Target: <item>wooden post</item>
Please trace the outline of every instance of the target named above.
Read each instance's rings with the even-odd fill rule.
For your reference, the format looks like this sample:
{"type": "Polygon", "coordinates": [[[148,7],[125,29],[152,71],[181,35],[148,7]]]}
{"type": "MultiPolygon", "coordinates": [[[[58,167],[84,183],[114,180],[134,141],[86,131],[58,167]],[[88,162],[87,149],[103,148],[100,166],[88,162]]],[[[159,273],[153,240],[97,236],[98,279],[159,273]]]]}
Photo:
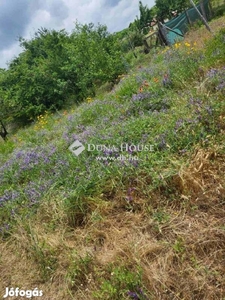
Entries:
{"type": "Polygon", "coordinates": [[[159,25],[158,23],[160,37],[164,44],[164,45],[168,46],[169,44],[169,42],[167,38],[167,35],[165,26],[160,22],[159,21],[159,25]]]}
{"type": "Polygon", "coordinates": [[[191,5],[195,8],[196,11],[199,15],[201,19],[205,25],[208,30],[213,34],[213,33],[209,25],[205,19],[196,6],[193,1],[194,0],[190,0],[191,5]]]}
{"type": "Polygon", "coordinates": [[[191,25],[191,21],[189,15],[188,14],[188,10],[185,10],[186,19],[187,19],[189,25],[191,25]]]}
{"type": "Polygon", "coordinates": [[[203,1],[200,1],[200,6],[202,14],[205,19],[206,21],[207,19],[207,18],[205,10],[203,1]]]}
{"type": "Polygon", "coordinates": [[[150,52],[150,48],[148,44],[146,39],[143,39],[144,47],[144,53],[147,54],[150,52]]]}

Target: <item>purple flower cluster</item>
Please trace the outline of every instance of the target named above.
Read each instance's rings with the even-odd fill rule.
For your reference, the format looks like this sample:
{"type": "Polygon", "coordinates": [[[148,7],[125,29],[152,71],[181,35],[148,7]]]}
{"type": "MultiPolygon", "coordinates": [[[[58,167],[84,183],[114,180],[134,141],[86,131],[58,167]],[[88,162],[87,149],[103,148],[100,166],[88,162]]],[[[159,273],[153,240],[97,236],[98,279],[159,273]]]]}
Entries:
{"type": "Polygon", "coordinates": [[[149,300],[149,299],[146,295],[141,288],[136,288],[138,289],[134,289],[137,291],[128,291],[127,294],[131,299],[138,300],[149,300]]]}
{"type": "Polygon", "coordinates": [[[135,292],[130,291],[126,293],[128,294],[127,295],[132,299],[136,300],[140,300],[140,299],[137,293],[135,292]]]}
{"type": "Polygon", "coordinates": [[[128,202],[132,201],[133,199],[133,191],[136,190],[134,187],[129,187],[131,188],[128,188],[126,199],[128,202]]]}
{"type": "Polygon", "coordinates": [[[181,128],[182,128],[185,122],[184,119],[178,119],[178,120],[175,125],[175,131],[177,131],[181,128]]]}
{"type": "Polygon", "coordinates": [[[73,115],[68,115],[67,120],[70,122],[74,120],[75,116],[73,115]]]}
{"type": "Polygon", "coordinates": [[[69,162],[56,152],[56,146],[51,145],[41,146],[32,149],[16,150],[0,169],[0,184],[5,185],[5,189],[0,196],[0,206],[2,206],[9,202],[14,202],[25,198],[28,202],[28,205],[31,206],[39,201],[43,195],[53,183],[63,176],[67,171],[69,166],[69,162]],[[18,191],[6,188],[13,184],[21,185],[18,191]],[[32,176],[33,181],[29,181],[32,176]]]}
{"type": "Polygon", "coordinates": [[[92,137],[96,132],[95,128],[91,126],[87,127],[82,125],[78,125],[76,128],[70,127],[68,127],[66,131],[65,130],[62,136],[62,137],[68,144],[68,145],[72,144],[75,140],[78,140],[84,143],[86,143],[90,137],[92,137]]]}
{"type": "Polygon", "coordinates": [[[213,78],[218,74],[218,70],[217,69],[213,69],[213,68],[209,70],[206,75],[208,78],[213,78]]]}
{"type": "Polygon", "coordinates": [[[220,69],[210,69],[207,73],[206,75],[208,78],[216,80],[216,84],[217,84],[215,88],[217,91],[224,90],[225,88],[225,67],[224,67],[220,69]]]}
{"type": "Polygon", "coordinates": [[[10,230],[10,224],[9,223],[5,223],[1,225],[0,230],[0,235],[4,235],[6,233],[10,230]]]}
{"type": "Polygon", "coordinates": [[[162,82],[164,87],[166,87],[171,86],[172,82],[168,73],[165,73],[163,77],[163,78],[162,82]]]}
{"type": "Polygon", "coordinates": [[[119,152],[114,149],[110,149],[107,148],[103,149],[102,154],[103,152],[103,155],[108,157],[109,156],[118,157],[119,156],[119,152]]]}
{"type": "Polygon", "coordinates": [[[38,203],[41,198],[44,194],[50,187],[53,183],[53,181],[52,180],[48,180],[40,183],[33,182],[29,182],[24,190],[24,194],[27,199],[29,200],[30,206],[31,206],[38,203]]]}
{"type": "Polygon", "coordinates": [[[225,80],[222,80],[219,84],[218,86],[217,84],[216,90],[220,91],[221,90],[225,90],[225,80]]]}
{"type": "Polygon", "coordinates": [[[22,198],[25,197],[29,202],[29,206],[31,206],[37,203],[41,198],[44,194],[50,187],[53,183],[53,180],[44,180],[41,182],[33,182],[31,181],[19,192],[15,190],[5,190],[4,194],[0,197],[0,207],[4,206],[7,202],[12,202],[17,201],[22,198]]]}
{"type": "Polygon", "coordinates": [[[143,93],[133,94],[132,99],[131,97],[131,101],[140,101],[151,98],[151,96],[152,96],[150,92],[147,92],[143,93]]]}
{"type": "Polygon", "coordinates": [[[0,198],[0,207],[1,207],[7,202],[16,200],[20,197],[20,193],[14,190],[6,190],[2,196],[0,198]]]}
{"type": "Polygon", "coordinates": [[[202,100],[197,98],[198,99],[196,99],[192,97],[191,97],[189,101],[189,105],[196,106],[201,108],[203,105],[203,101],[202,100]]]}
{"type": "Polygon", "coordinates": [[[145,92],[147,93],[141,93],[135,94],[132,96],[130,106],[126,113],[129,116],[133,115],[142,116],[146,113],[154,113],[154,114],[158,112],[163,113],[167,112],[170,106],[167,100],[168,99],[165,99],[159,100],[159,96],[157,92],[155,93],[145,92]]]}
{"type": "Polygon", "coordinates": [[[6,173],[10,170],[14,172],[14,178],[15,177],[19,177],[20,173],[25,171],[33,169],[35,166],[41,164],[39,163],[45,164],[49,164],[51,161],[51,157],[55,154],[56,150],[56,147],[52,146],[49,147],[39,146],[32,149],[20,150],[15,151],[12,155],[10,159],[0,168],[0,173],[2,178],[3,178],[5,171],[6,173]],[[15,173],[16,169],[18,173],[15,173]]]}
{"type": "Polygon", "coordinates": [[[201,121],[203,117],[203,115],[210,116],[214,115],[213,114],[213,109],[211,105],[204,105],[204,102],[202,100],[198,99],[190,98],[189,103],[189,105],[194,107],[195,109],[195,114],[198,116],[195,119],[190,121],[190,123],[197,123],[197,121],[201,121]]]}
{"type": "Polygon", "coordinates": [[[165,150],[167,147],[166,136],[167,138],[167,133],[163,133],[159,135],[156,139],[156,144],[158,145],[158,149],[161,150],[165,150]]]}
{"type": "Polygon", "coordinates": [[[190,119],[181,119],[183,118],[179,119],[178,120],[175,125],[174,130],[175,134],[181,129],[185,129],[186,127],[186,125],[194,125],[198,123],[198,118],[190,119]]]}

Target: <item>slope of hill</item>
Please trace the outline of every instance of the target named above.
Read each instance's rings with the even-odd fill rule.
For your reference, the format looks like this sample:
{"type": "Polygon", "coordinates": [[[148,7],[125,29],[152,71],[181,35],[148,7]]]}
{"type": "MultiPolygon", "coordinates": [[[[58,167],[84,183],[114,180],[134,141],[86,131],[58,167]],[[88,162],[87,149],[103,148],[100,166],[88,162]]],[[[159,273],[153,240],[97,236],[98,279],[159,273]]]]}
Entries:
{"type": "Polygon", "coordinates": [[[0,156],[0,203],[1,209],[0,272],[1,276],[0,291],[4,295],[6,287],[23,290],[43,290],[42,299],[100,299],[104,300],[139,299],[163,300],[172,299],[225,299],[225,260],[224,256],[225,238],[225,177],[224,142],[225,120],[225,17],[211,22],[216,36],[212,36],[203,27],[189,34],[184,42],[175,44],[172,48],[154,50],[147,57],[141,54],[128,74],[120,76],[120,82],[108,93],[100,93],[95,99],[89,98],[85,103],[54,115],[48,114],[40,115],[34,125],[20,130],[5,143],[1,143],[0,156]],[[77,139],[86,148],[77,156],[67,148],[77,139]]]}

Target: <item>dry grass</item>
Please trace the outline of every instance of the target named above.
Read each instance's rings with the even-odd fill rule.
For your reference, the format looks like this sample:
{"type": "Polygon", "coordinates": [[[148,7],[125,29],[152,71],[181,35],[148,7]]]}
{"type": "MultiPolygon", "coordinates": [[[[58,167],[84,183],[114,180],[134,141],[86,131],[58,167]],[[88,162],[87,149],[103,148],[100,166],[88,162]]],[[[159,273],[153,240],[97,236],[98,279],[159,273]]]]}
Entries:
{"type": "Polygon", "coordinates": [[[41,210],[42,224],[37,216],[28,230],[21,226],[8,243],[0,243],[1,251],[1,291],[7,286],[18,286],[25,289],[37,287],[45,292],[43,299],[93,299],[91,292],[100,286],[97,277],[109,278],[108,265],[121,263],[134,271],[138,264],[143,270],[143,278],[145,287],[154,295],[151,299],[186,299],[218,299],[222,300],[225,295],[225,260],[224,256],[225,242],[225,206],[224,192],[225,182],[224,176],[225,166],[225,159],[214,150],[207,151],[199,148],[191,159],[188,167],[181,168],[179,174],[171,180],[170,185],[179,186],[179,198],[168,202],[162,190],[157,192],[157,207],[154,201],[155,195],[149,195],[148,199],[134,199],[136,204],[145,203],[135,211],[129,211],[123,202],[119,191],[115,194],[113,199],[95,208],[102,217],[95,221],[90,215],[84,228],[78,227],[70,231],[63,225],[64,215],[57,218],[59,225],[56,230],[46,230],[47,224],[58,209],[53,201],[41,210]],[[88,266],[87,272],[80,275],[79,286],[74,286],[67,277],[73,260],[78,257],[83,258],[88,254],[93,261],[88,266]],[[57,265],[52,273],[47,274],[47,280],[43,280],[43,270],[39,269],[43,263],[34,248],[36,244],[45,252],[46,267],[52,255],[57,258],[57,265]],[[150,206],[153,199],[154,209],[150,206]]]}
{"type": "MultiPolygon", "coordinates": [[[[185,41],[186,41],[192,44],[194,43],[198,44],[195,46],[199,49],[201,49],[205,47],[205,42],[212,37],[212,33],[211,33],[207,30],[205,26],[202,25],[201,28],[199,28],[195,30],[194,29],[188,32],[185,37],[185,41]],[[201,38],[198,37],[200,36],[201,38]]],[[[222,17],[214,20],[212,20],[209,25],[214,35],[215,34],[216,34],[220,29],[225,27],[225,16],[222,17]]]]}

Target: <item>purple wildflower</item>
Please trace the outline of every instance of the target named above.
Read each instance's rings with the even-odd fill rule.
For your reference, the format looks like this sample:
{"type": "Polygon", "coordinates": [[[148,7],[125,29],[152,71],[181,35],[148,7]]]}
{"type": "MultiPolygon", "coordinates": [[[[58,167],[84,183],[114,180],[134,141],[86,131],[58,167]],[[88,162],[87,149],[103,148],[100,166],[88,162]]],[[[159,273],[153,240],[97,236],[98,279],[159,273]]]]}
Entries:
{"type": "Polygon", "coordinates": [[[219,90],[224,90],[225,88],[225,80],[223,80],[223,82],[222,80],[218,86],[217,84],[216,90],[221,91],[219,90]]]}
{"type": "Polygon", "coordinates": [[[166,87],[170,86],[172,83],[171,79],[170,78],[168,73],[165,73],[163,77],[163,81],[161,82],[163,82],[163,86],[166,87]]]}
{"type": "Polygon", "coordinates": [[[20,197],[20,193],[14,190],[6,190],[2,196],[0,198],[0,206],[2,206],[6,203],[5,202],[17,200],[20,197]]]}
{"type": "Polygon", "coordinates": [[[176,123],[175,126],[175,130],[178,131],[178,129],[182,127],[184,124],[184,120],[183,119],[179,119],[176,123]]]}
{"type": "Polygon", "coordinates": [[[218,70],[216,69],[211,69],[207,72],[206,76],[210,78],[211,78],[215,77],[218,73],[218,70]]]}
{"type": "Polygon", "coordinates": [[[149,92],[145,92],[147,93],[143,93],[133,94],[133,95],[131,99],[131,101],[141,101],[147,99],[149,99],[151,97],[151,93],[149,92]]]}
{"type": "Polygon", "coordinates": [[[136,292],[128,291],[127,293],[130,298],[136,300],[140,300],[140,299],[137,293],[136,292]]]}
{"type": "Polygon", "coordinates": [[[208,114],[211,115],[213,114],[213,110],[211,106],[206,106],[205,108],[208,114]]]}

